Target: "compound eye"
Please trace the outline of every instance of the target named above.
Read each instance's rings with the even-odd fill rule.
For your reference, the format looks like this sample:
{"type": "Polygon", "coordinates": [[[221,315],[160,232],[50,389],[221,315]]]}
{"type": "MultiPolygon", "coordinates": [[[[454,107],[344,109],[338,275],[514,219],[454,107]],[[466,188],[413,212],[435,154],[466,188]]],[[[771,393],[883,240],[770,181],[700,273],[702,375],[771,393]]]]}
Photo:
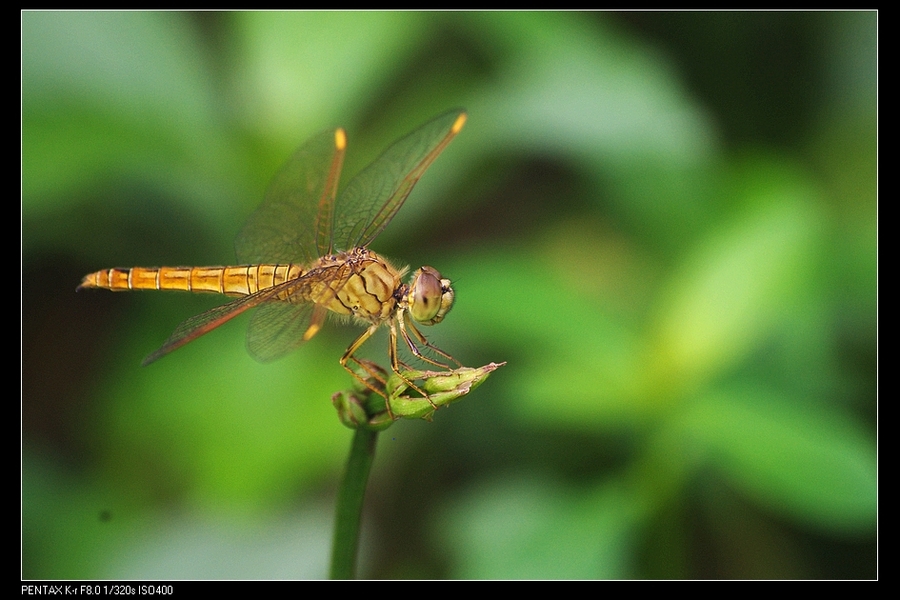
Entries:
{"type": "Polygon", "coordinates": [[[440,322],[452,307],[454,296],[449,280],[441,279],[439,271],[427,266],[417,270],[410,285],[409,298],[409,312],[414,320],[425,325],[432,325],[440,322]]]}

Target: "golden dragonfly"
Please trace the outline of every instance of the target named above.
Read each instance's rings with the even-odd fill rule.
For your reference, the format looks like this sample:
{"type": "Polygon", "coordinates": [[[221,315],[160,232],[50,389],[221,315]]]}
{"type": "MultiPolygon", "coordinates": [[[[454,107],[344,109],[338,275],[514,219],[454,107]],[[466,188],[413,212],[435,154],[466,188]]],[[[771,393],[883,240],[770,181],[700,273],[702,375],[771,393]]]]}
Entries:
{"type": "Polygon", "coordinates": [[[436,117],[391,145],[379,158],[353,178],[338,197],[337,189],[348,137],[343,129],[324,131],[303,144],[275,176],[260,206],[253,212],[235,240],[239,266],[196,267],[116,268],[98,271],[85,276],[78,288],[100,288],[116,291],[141,290],[174,290],[218,293],[240,298],[183,321],[159,349],[144,358],[147,365],[252,308],[257,308],[249,323],[247,343],[250,355],[263,362],[279,358],[312,338],[321,328],[329,312],[354,319],[368,328],[348,347],[338,363],[373,391],[385,395],[347,364],[353,362],[378,380],[382,379],[367,362],[354,357],[358,349],[385,323],[389,329],[389,355],[392,370],[414,389],[420,389],[400,373],[405,365],[398,356],[398,336],[416,358],[449,371],[452,367],[429,356],[421,347],[461,366],[458,361],[429,343],[414,324],[431,325],[441,322],[453,305],[454,293],[450,281],[429,265],[416,270],[407,285],[402,279],[407,269],[398,269],[367,247],[396,215],[420,177],[464,126],[467,113],[457,110],[436,117]]]}

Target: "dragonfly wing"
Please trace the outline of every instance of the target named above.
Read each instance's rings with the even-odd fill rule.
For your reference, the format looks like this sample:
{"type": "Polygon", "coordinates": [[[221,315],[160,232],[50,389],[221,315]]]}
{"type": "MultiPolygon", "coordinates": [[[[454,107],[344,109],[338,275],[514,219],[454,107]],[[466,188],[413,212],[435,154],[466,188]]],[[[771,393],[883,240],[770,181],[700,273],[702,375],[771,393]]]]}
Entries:
{"type": "Polygon", "coordinates": [[[268,189],[262,203],[250,216],[235,240],[235,248],[238,261],[243,264],[278,263],[294,263],[309,264],[317,258],[330,252],[331,232],[335,197],[346,145],[346,135],[342,129],[321,132],[301,146],[275,176],[268,189]]]}
{"type": "Polygon", "coordinates": [[[269,302],[259,307],[252,316],[248,330],[247,345],[249,353],[259,362],[268,362],[280,358],[301,345],[304,341],[304,333],[309,327],[311,314],[314,308],[313,304],[303,304],[297,305],[284,302],[269,302]]]}
{"type": "Polygon", "coordinates": [[[222,305],[190,318],[180,324],[161,347],[146,357],[141,364],[145,366],[227,322],[247,310],[257,306],[274,296],[281,286],[258,292],[254,294],[242,297],[229,303],[222,305]]]}
{"type": "Polygon", "coordinates": [[[428,167],[445,148],[465,124],[466,112],[455,110],[435,118],[390,146],[378,159],[352,179],[337,201],[334,217],[334,229],[332,233],[333,248],[341,250],[367,246],[384,228],[398,211],[416,183],[428,167]]]}
{"type": "Polygon", "coordinates": [[[345,264],[335,264],[313,269],[301,277],[278,286],[277,301],[270,301],[262,304],[252,317],[248,329],[248,350],[253,357],[262,362],[269,362],[285,355],[313,337],[321,327],[328,312],[326,305],[334,299],[337,291],[341,289],[354,270],[345,264]]]}

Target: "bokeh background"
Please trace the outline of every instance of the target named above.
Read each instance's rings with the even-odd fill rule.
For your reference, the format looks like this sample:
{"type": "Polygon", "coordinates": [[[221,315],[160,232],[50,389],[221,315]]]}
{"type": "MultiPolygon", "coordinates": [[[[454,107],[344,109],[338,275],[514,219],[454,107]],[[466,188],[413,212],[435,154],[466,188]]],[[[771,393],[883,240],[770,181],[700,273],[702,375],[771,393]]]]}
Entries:
{"type": "MultiPolygon", "coordinates": [[[[477,392],[426,421],[402,421],[381,435],[367,501],[359,576],[371,578],[874,578],[877,569],[877,12],[530,13],[24,12],[22,33],[22,575],[27,578],[321,578],[327,574],[334,496],[352,434],[338,422],[329,397],[351,383],[336,361],[359,328],[334,324],[287,359],[259,365],[245,352],[245,316],[148,367],[139,364],[184,319],[223,301],[208,295],[74,291],[84,273],[111,267],[230,263],[235,235],[292,149],[321,129],[343,125],[350,135],[344,182],[397,138],[447,108],[466,107],[470,119],[372,248],[402,264],[435,266],[456,282],[457,306],[429,337],[469,366],[508,361],[477,392]]],[[[385,336],[367,344],[365,355],[386,364],[385,336]]]]}

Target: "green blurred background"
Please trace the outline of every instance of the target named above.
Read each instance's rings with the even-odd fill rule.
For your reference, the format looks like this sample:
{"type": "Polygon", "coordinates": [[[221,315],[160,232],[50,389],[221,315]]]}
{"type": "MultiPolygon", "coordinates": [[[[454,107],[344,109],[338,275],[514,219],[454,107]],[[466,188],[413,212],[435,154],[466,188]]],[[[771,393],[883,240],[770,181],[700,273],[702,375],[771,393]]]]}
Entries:
{"type": "MultiPolygon", "coordinates": [[[[400,422],[381,435],[365,511],[360,576],[372,578],[871,578],[877,576],[877,12],[394,13],[28,12],[22,14],[22,520],[24,578],[322,578],[327,572],[335,489],[353,434],[339,424],[329,398],[351,382],[336,360],[360,329],[334,324],[298,351],[271,365],[256,364],[245,351],[245,316],[144,369],[138,365],[182,320],[223,300],[186,294],[74,292],[83,274],[106,267],[232,263],[234,236],[292,150],[318,130],[343,125],[350,135],[344,183],[391,142],[437,113],[460,105],[469,111],[468,124],[421,181],[405,206],[371,248],[405,265],[432,264],[455,281],[457,307],[429,338],[469,366],[509,361],[470,397],[437,414],[434,422],[400,422]]],[[[386,364],[385,336],[367,344],[365,355],[386,364]]]]}

